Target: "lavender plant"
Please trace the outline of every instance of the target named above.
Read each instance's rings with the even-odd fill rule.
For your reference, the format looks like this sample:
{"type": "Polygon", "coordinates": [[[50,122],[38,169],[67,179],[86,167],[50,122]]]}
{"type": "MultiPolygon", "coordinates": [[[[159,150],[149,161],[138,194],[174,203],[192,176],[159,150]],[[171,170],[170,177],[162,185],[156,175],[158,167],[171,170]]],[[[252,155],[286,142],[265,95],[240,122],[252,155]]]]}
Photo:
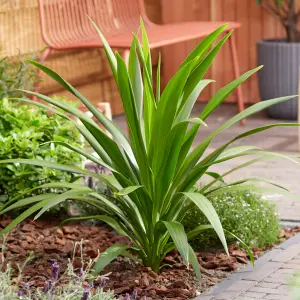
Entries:
{"type": "MultiPolygon", "coordinates": [[[[108,278],[104,276],[97,279],[97,282],[90,281],[92,282],[84,287],[82,283],[91,278],[91,268],[94,263],[94,260],[90,260],[85,266],[85,268],[80,269],[79,275],[76,269],[74,269],[72,260],[69,260],[66,273],[59,277],[59,271],[60,265],[56,262],[52,262],[52,277],[46,280],[44,288],[33,288],[30,283],[19,284],[22,282],[22,274],[26,264],[34,257],[30,255],[23,264],[19,265],[18,273],[18,277],[13,277],[13,269],[9,263],[4,266],[4,256],[3,254],[0,266],[0,288],[0,300],[15,300],[19,299],[26,300],[95,300],[111,300],[115,299],[114,293],[110,291],[104,292],[103,289],[108,278]]],[[[82,253],[82,242],[80,243],[76,243],[74,247],[74,253],[78,245],[80,248],[81,258],[83,262],[82,253]]],[[[2,255],[5,250],[5,241],[2,246],[2,255]]]]}

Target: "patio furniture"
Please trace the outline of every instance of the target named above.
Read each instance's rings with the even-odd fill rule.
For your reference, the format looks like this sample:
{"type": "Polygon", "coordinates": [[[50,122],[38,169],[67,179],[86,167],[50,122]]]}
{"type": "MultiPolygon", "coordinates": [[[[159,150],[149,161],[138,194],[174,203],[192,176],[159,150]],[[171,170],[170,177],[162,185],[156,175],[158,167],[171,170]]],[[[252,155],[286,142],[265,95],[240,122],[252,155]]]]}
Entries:
{"type": "MultiPolygon", "coordinates": [[[[158,25],[151,22],[148,18],[145,11],[143,0],[38,0],[42,36],[48,47],[43,53],[41,57],[42,63],[50,55],[52,51],[63,51],[73,49],[101,48],[103,46],[97,34],[87,16],[91,17],[103,33],[111,47],[123,50],[121,54],[127,62],[132,38],[132,32],[136,32],[139,26],[140,17],[142,17],[146,27],[151,49],[204,37],[223,24],[223,22],[189,22],[158,25]]],[[[235,77],[239,77],[239,69],[235,39],[232,34],[229,40],[232,57],[233,68],[235,77]]],[[[237,87],[237,101],[238,111],[244,110],[244,105],[241,87],[237,87]]],[[[233,29],[239,28],[241,24],[232,22],[226,29],[227,32],[233,29]]]]}

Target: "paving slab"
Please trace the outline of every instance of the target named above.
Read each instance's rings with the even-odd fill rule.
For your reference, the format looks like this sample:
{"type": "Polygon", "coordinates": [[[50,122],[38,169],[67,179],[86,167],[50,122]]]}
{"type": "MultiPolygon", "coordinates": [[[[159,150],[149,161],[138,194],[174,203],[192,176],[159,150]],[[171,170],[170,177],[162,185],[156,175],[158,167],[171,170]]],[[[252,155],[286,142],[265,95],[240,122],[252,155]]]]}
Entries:
{"type": "Polygon", "coordinates": [[[290,284],[292,276],[297,272],[299,272],[300,266],[299,251],[300,253],[300,234],[298,234],[269,252],[257,260],[255,267],[249,266],[244,269],[233,274],[221,283],[217,285],[209,292],[205,295],[198,296],[195,300],[249,300],[253,299],[272,300],[293,300],[291,292],[292,290],[290,284]]]}

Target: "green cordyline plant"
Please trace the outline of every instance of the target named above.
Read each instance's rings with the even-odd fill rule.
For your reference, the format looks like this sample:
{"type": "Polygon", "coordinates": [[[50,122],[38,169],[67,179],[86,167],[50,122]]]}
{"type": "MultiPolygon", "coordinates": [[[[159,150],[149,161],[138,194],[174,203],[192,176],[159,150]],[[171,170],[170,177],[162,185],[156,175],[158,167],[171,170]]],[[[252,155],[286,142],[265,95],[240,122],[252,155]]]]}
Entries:
{"type": "MultiPolygon", "coordinates": [[[[98,124],[79,110],[49,97],[27,90],[28,94],[37,96],[53,106],[26,100],[22,101],[47,109],[67,119],[71,114],[82,122],[71,120],[97,154],[92,155],[69,144],[56,142],[79,153],[95,163],[108,168],[113,175],[96,174],[80,168],[52,163],[43,160],[9,159],[0,162],[4,164],[13,163],[24,163],[54,168],[100,179],[106,183],[113,192],[113,195],[104,195],[75,183],[50,183],[41,187],[62,187],[69,190],[59,195],[50,193],[23,199],[13,199],[1,208],[1,214],[13,209],[30,205],[28,209],[11,222],[0,234],[3,235],[27,217],[36,212],[35,219],[54,206],[69,199],[83,202],[102,210],[106,214],[74,219],[81,220],[92,218],[105,222],[122,235],[129,237],[133,245],[114,245],[95,266],[95,273],[118,255],[128,249],[142,260],[143,264],[158,272],[165,255],[172,250],[177,248],[186,264],[191,263],[197,275],[200,276],[197,258],[188,241],[204,229],[214,228],[228,254],[224,233],[216,211],[206,196],[222,186],[211,188],[222,176],[209,171],[210,167],[227,160],[241,156],[259,154],[260,157],[236,167],[232,171],[274,156],[285,156],[264,151],[252,146],[229,147],[234,141],[277,126],[294,126],[298,124],[272,124],[248,131],[234,138],[207,156],[204,153],[214,138],[224,130],[253,114],[274,104],[290,99],[292,97],[285,97],[258,103],[238,114],[216,129],[193,148],[192,144],[201,126],[206,126],[205,120],[235,89],[260,68],[249,71],[219,90],[205,107],[198,118],[190,118],[192,109],[201,91],[213,81],[203,79],[218,52],[232,33],[227,34],[217,42],[227,25],[222,26],[203,39],[185,60],[162,92],[160,92],[160,62],[157,71],[156,93],[153,89],[151,56],[145,29],[141,21],[142,44],[134,34],[130,51],[128,67],[118,52],[114,53],[97,27],[93,23],[102,41],[110,66],[121,96],[130,134],[128,139],[115,124],[104,116],[79,92],[52,70],[34,61],[28,62],[40,69],[59,83],[81,101],[113,137],[107,136],[98,124]],[[192,207],[192,202],[203,212],[210,224],[198,227],[186,233],[181,222],[188,210],[192,207]],[[193,186],[206,174],[212,177],[212,181],[198,191],[193,186]],[[60,109],[54,109],[53,105],[60,109]]],[[[247,189],[244,184],[247,180],[242,180],[231,184],[231,189],[247,189]]],[[[281,187],[274,182],[261,178],[252,178],[248,181],[266,182],[281,187]]],[[[282,193],[289,193],[283,189],[282,193]]]]}

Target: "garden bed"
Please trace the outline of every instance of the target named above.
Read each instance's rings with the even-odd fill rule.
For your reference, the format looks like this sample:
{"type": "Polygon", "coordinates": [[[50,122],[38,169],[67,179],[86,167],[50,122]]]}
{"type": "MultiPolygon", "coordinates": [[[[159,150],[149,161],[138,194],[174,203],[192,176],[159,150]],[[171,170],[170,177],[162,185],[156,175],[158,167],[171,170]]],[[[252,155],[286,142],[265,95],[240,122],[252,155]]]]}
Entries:
{"type": "MultiPolygon", "coordinates": [[[[103,252],[108,247],[114,244],[130,242],[125,238],[120,236],[105,226],[90,226],[86,224],[71,224],[56,230],[57,222],[49,220],[27,220],[14,229],[6,238],[5,255],[5,261],[10,262],[15,270],[17,264],[26,260],[31,250],[34,254],[34,258],[24,267],[21,285],[27,284],[31,289],[44,287],[52,272],[51,264],[56,261],[59,265],[60,277],[64,274],[67,268],[68,259],[72,259],[75,242],[83,240],[84,260],[88,261],[97,257],[98,251],[103,252]]],[[[115,294],[119,296],[137,292],[139,298],[145,296],[149,299],[189,299],[201,294],[228,276],[233,272],[249,263],[247,255],[242,249],[238,249],[237,244],[229,246],[231,256],[229,257],[220,250],[196,253],[201,266],[202,278],[200,283],[195,277],[192,269],[188,270],[175,250],[164,259],[165,266],[158,275],[149,269],[137,264],[129,259],[120,257],[106,267],[103,274],[109,273],[106,289],[114,290],[115,294]]],[[[294,235],[300,228],[281,230],[281,239],[285,239],[294,235]]],[[[73,261],[74,268],[78,270],[82,267],[82,263],[77,252],[77,257],[73,261]]],[[[253,251],[256,258],[269,249],[260,249],[254,248],[253,251]]],[[[11,221],[3,218],[0,222],[1,229],[11,221]]]]}

